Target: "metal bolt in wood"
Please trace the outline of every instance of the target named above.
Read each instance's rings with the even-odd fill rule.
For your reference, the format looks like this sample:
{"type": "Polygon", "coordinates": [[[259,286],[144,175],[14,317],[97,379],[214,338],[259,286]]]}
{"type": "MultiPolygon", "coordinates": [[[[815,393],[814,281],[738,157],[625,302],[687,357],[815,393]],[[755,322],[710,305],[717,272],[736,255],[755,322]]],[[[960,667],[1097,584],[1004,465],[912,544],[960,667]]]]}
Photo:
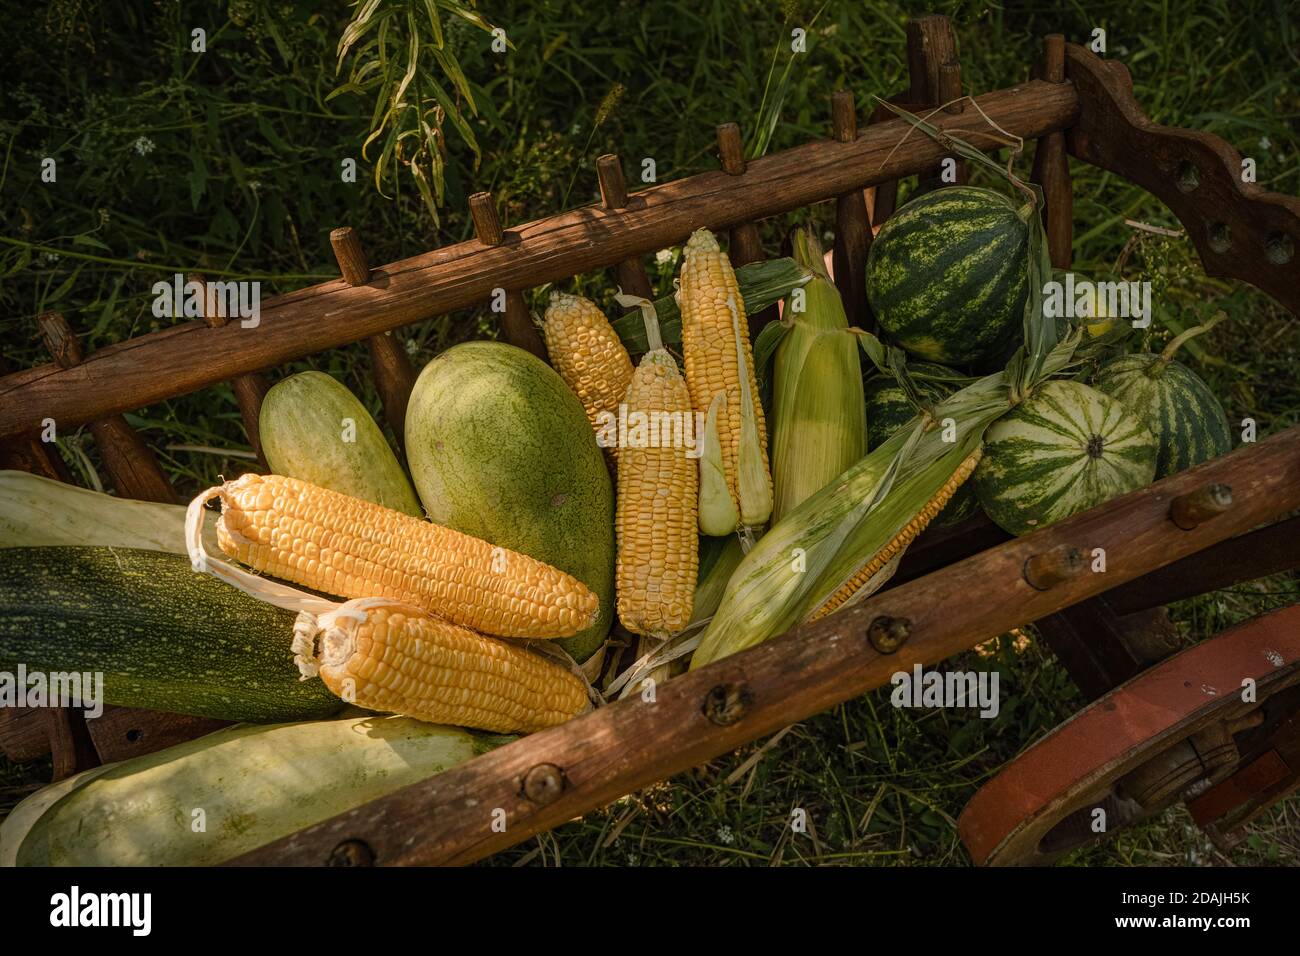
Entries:
{"type": "Polygon", "coordinates": [[[1023,567],[1023,577],[1028,584],[1037,590],[1045,591],[1078,575],[1084,570],[1085,564],[1082,554],[1077,548],[1069,545],[1063,545],[1046,552],[1033,555],[1026,560],[1023,567]]]}
{"type": "Polygon", "coordinates": [[[1233,504],[1232,488],[1225,484],[1211,484],[1173,499],[1170,506],[1170,518],[1176,525],[1184,530],[1192,530],[1201,524],[1229,510],[1233,504]]]}
{"type": "Polygon", "coordinates": [[[911,620],[883,615],[874,619],[867,628],[867,640],[878,653],[885,655],[896,653],[907,641],[910,636],[911,620]]]}
{"type": "Polygon", "coordinates": [[[724,683],[713,687],[706,696],[702,710],[706,717],[712,722],[720,726],[730,726],[740,720],[749,710],[753,702],[753,694],[745,683],[724,683]]]}
{"type": "Polygon", "coordinates": [[[369,867],[374,865],[375,860],[373,852],[367,843],[358,839],[351,839],[338,844],[330,853],[326,865],[333,867],[369,867]]]}
{"type": "Polygon", "coordinates": [[[550,762],[533,766],[524,776],[521,789],[523,795],[532,802],[540,806],[546,805],[557,799],[564,790],[565,782],[563,770],[550,762]]]}

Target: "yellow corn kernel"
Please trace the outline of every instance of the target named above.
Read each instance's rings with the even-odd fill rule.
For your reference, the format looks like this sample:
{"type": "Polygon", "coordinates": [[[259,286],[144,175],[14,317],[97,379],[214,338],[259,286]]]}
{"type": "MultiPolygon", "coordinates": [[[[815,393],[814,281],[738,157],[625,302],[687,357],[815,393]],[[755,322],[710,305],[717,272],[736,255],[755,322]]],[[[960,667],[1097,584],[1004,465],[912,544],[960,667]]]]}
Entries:
{"type": "Polygon", "coordinates": [[[512,638],[565,638],[592,625],[598,613],[598,597],[577,579],[540,561],[459,532],[366,501],[283,476],[247,474],[210,492],[220,498],[223,512],[217,525],[218,543],[224,553],[260,572],[328,594],[350,598],[381,597],[409,603],[461,626],[512,638]]]}
{"type": "Polygon", "coordinates": [[[646,447],[625,443],[618,456],[616,527],[617,540],[616,585],[619,618],[628,630],[647,637],[666,638],[684,629],[692,617],[698,562],[697,516],[698,470],[682,439],[693,420],[689,391],[671,355],[661,348],[647,353],[635,372],[626,396],[628,416],[644,414],[652,424],[646,447]]]}
{"type": "Polygon", "coordinates": [[[632,362],[619,337],[602,311],[585,297],[553,291],[543,319],[542,330],[552,366],[578,397],[594,430],[601,431],[600,413],[611,412],[617,415],[618,406],[624,397],[633,375],[632,362]]]}
{"type": "Polygon", "coordinates": [[[400,714],[429,722],[500,732],[532,732],[563,723],[588,708],[587,695],[582,681],[564,669],[524,649],[439,620],[417,608],[378,600],[353,601],[318,619],[307,613],[299,616],[294,647],[304,677],[318,674],[330,691],[346,701],[369,710],[400,714]]]}
{"type": "Polygon", "coordinates": [[[961,485],[970,477],[982,456],[982,445],[964,459],[952,476],[898,533],[810,616],[809,621],[815,621],[832,613],[842,606],[865,584],[919,535],[948,503],[961,485]]]}
{"type": "MultiPolygon", "coordinates": [[[[757,385],[742,296],[731,264],[707,228],[694,232],[685,246],[678,298],[682,321],[682,338],[685,370],[694,409],[706,415],[719,392],[726,396],[717,419],[717,432],[722,454],[722,471],[742,526],[762,525],[771,514],[772,485],[767,458],[767,432],[757,385]]],[[[702,514],[711,509],[702,501],[702,514]]],[[[706,533],[720,533],[707,527],[706,533]]]]}

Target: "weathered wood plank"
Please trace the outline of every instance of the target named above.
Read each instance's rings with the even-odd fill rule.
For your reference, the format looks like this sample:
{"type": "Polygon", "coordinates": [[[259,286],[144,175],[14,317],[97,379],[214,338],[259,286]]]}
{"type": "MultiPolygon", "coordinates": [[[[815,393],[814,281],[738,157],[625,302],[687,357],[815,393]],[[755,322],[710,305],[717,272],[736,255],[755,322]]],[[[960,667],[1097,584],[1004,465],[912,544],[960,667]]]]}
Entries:
{"type": "MultiPolygon", "coordinates": [[[[187,393],[227,379],[488,300],[494,288],[520,290],[611,265],[680,242],[700,225],[720,231],[932,167],[945,154],[937,143],[913,134],[904,149],[893,148],[910,127],[899,119],[872,125],[851,142],[819,141],[751,161],[742,175],[712,171],[630,194],[626,208],[612,211],[595,204],[505,230],[498,246],[472,240],[374,269],[367,285],[353,287],[341,278],[264,301],[258,327],[245,329],[238,321],[214,330],[195,320],[98,350],[72,369],[45,365],[0,378],[0,437],[28,430],[48,415],[66,427],[187,393]]],[[[1035,81],[977,98],[982,110],[1011,133],[1031,139],[1068,126],[1077,118],[1077,98],[1071,85],[1035,81]]],[[[933,117],[937,126],[950,131],[985,129],[985,120],[974,109],[933,117]]]]}
{"type": "Polygon", "coordinates": [[[243,856],[235,864],[321,865],[342,840],[363,841],[379,864],[468,863],[505,848],[646,785],[702,763],[747,742],[887,683],[893,672],[936,663],[1017,625],[1028,623],[1300,507],[1300,426],[1029,535],[1003,544],[936,573],[872,597],[857,606],[661,685],[652,704],[633,697],[524,739],[243,856]],[[1106,545],[1109,555],[1107,572],[1078,574],[1044,591],[1024,581],[1023,568],[1031,556],[1067,546],[1086,549],[1106,545]],[[1233,486],[1233,508],[1191,530],[1182,530],[1169,519],[1170,501],[1180,495],[1217,481],[1233,486]],[[910,638],[892,655],[877,654],[865,637],[872,623],[882,617],[905,621],[910,638]],[[553,787],[529,787],[532,778],[544,777],[553,787]],[[492,825],[504,818],[505,831],[492,825]]]}

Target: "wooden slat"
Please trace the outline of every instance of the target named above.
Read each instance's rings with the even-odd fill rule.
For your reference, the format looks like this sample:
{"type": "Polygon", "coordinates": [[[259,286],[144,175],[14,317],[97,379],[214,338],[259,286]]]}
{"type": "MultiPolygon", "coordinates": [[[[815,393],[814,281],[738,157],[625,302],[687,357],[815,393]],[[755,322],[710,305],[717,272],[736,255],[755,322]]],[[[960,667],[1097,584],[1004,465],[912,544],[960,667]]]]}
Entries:
{"type": "MultiPolygon", "coordinates": [[[[868,126],[852,143],[817,141],[749,162],[743,177],[712,171],[639,191],[636,207],[612,212],[595,206],[568,211],[509,230],[496,247],[473,240],[374,269],[370,284],[353,288],[340,278],[262,302],[260,326],[248,330],[236,322],[215,330],[193,321],[100,349],[73,370],[46,365],[0,378],[0,436],[28,430],[48,414],[66,426],[187,393],[245,372],[268,367],[434,316],[487,301],[495,287],[529,288],[679,243],[700,225],[717,230],[771,216],[933,166],[945,152],[925,137],[911,136],[904,149],[893,149],[910,127],[898,120],[868,126]]],[[[1070,125],[1077,117],[1077,99],[1071,85],[1034,82],[978,97],[982,110],[1010,132],[1030,139],[1070,125]]],[[[977,111],[969,109],[963,114],[934,117],[940,129],[957,131],[986,128],[977,111]]]]}
{"type": "Polygon", "coordinates": [[[941,571],[869,598],[857,606],[662,684],[652,704],[633,697],[522,740],[259,849],[234,861],[246,865],[320,865],[342,840],[362,841],[380,864],[467,863],[501,850],[633,791],[887,683],[893,673],[941,661],[1014,626],[1030,622],[1300,507],[1300,430],[1300,425],[1258,444],[1251,445],[1022,538],[1015,539],[941,571]],[[1065,546],[1086,547],[1109,544],[1110,558],[1106,574],[1082,573],[1044,591],[1026,584],[1021,570],[1032,556],[1065,546]],[[1232,510],[1189,531],[1180,530],[1168,517],[1172,498],[1217,481],[1238,489],[1232,510]],[[882,617],[904,622],[909,638],[895,654],[883,655],[872,649],[864,635],[882,617]],[[532,800],[524,786],[530,772],[546,764],[560,787],[532,800]]]}
{"type": "Polygon", "coordinates": [[[1253,580],[1284,571],[1300,568],[1300,516],[1250,532],[1178,561],[1143,578],[1118,587],[1105,596],[1117,613],[1127,614],[1253,580]]]}
{"type": "MultiPolygon", "coordinates": [[[[511,344],[529,351],[544,361],[549,359],[539,331],[533,325],[526,303],[518,286],[503,283],[492,288],[505,288],[505,310],[500,319],[503,340],[511,344]]],[[[507,237],[502,225],[491,193],[481,192],[469,196],[469,206],[478,241],[483,246],[493,248],[507,248],[507,237]]]]}
{"type": "Polygon", "coordinates": [[[1087,106],[1065,139],[1071,155],[1116,174],[1150,192],[1167,205],[1185,227],[1208,275],[1241,279],[1270,294],[1300,318],[1300,198],[1270,192],[1255,184],[1241,182],[1242,157],[1231,145],[1211,134],[1163,127],[1146,118],[1133,96],[1131,76],[1121,62],[1101,60],[1080,45],[1066,44],[1066,77],[1087,106]]]}
{"type": "MultiPolygon", "coordinates": [[[[944,79],[943,71],[944,65],[957,63],[956,37],[950,19],[941,15],[928,15],[911,20],[907,25],[907,49],[910,86],[909,99],[914,104],[942,104],[960,94],[960,72],[955,75],[958,88],[952,96],[944,96],[940,88],[944,82],[951,84],[954,78],[952,72],[944,79]]],[[[940,178],[941,168],[937,167],[921,173],[917,195],[945,185],[940,178]]],[[[960,157],[950,157],[958,160],[959,168],[964,164],[960,157]]]]}
{"type": "MultiPolygon", "coordinates": [[[[260,412],[262,401],[270,386],[264,375],[259,372],[249,372],[233,377],[230,382],[247,436],[261,466],[268,469],[260,438],[260,412]]],[[[206,279],[202,274],[193,273],[186,276],[187,282],[194,282],[205,288],[202,319],[208,327],[219,328],[227,324],[228,317],[218,314],[207,315],[206,279]]]]}
{"type": "MultiPolygon", "coordinates": [[[[1044,220],[1052,266],[1059,269],[1068,269],[1071,261],[1073,195],[1064,133],[1058,131],[1039,138],[1035,152],[1032,177],[1042,188],[1045,202],[1044,220]]],[[[1055,34],[1045,37],[1041,68],[1043,80],[1053,83],[1065,83],[1065,41],[1063,35],[1055,34]]]]}
{"type": "MultiPolygon", "coordinates": [[[[749,165],[744,157],[742,136],[738,124],[730,122],[717,126],[716,133],[719,161],[723,172],[730,176],[743,177],[749,165]]],[[[730,231],[728,254],[734,268],[765,258],[756,224],[751,220],[735,224],[730,231]]],[[[774,305],[747,317],[751,338],[755,338],[764,326],[778,318],[778,307],[774,305]]]]}
{"type": "MultiPolygon", "coordinates": [[[[370,353],[373,378],[383,406],[385,417],[399,446],[404,443],[405,414],[416,375],[409,359],[391,330],[367,338],[367,345],[370,353]]],[[[370,281],[371,273],[368,258],[353,227],[340,227],[332,231],[330,236],[331,244],[343,278],[351,287],[362,286],[370,281]]]]}
{"type": "MultiPolygon", "coordinates": [[[[117,493],[124,497],[167,503],[177,501],[175,493],[152,452],[135,430],[118,414],[91,421],[89,425],[101,458],[113,481],[117,493]]],[[[40,314],[38,321],[44,341],[57,366],[65,371],[77,368],[85,361],[85,354],[79,341],[64,317],[58,312],[50,311],[40,314]]],[[[69,425],[51,415],[62,429],[69,425]]]]}
{"type": "MultiPolygon", "coordinates": [[[[871,223],[862,189],[853,189],[837,198],[835,239],[832,255],[835,283],[841,295],[849,324],[873,332],[874,325],[866,295],[866,263],[872,240],[871,223]]],[[[848,90],[841,90],[832,95],[832,133],[835,142],[850,143],[858,138],[854,94],[848,90]]]]}
{"type": "MultiPolygon", "coordinates": [[[[621,162],[616,154],[604,154],[597,159],[596,166],[603,207],[608,210],[615,211],[627,208],[630,202],[621,162]]],[[[647,298],[653,298],[653,290],[643,263],[639,255],[621,260],[614,264],[615,282],[625,293],[647,298]]]]}

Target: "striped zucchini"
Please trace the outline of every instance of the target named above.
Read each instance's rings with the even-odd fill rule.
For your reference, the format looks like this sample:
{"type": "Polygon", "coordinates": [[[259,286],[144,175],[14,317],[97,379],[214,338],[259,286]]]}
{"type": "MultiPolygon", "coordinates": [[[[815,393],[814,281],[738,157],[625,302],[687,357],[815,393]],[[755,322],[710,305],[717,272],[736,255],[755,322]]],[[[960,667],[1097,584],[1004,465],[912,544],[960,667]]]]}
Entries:
{"type": "Polygon", "coordinates": [[[1038,387],[1032,395],[990,426],[985,433],[985,453],[973,477],[979,503],[994,522],[1012,534],[1025,534],[1151,483],[1155,474],[1157,443],[1149,429],[1117,400],[1086,385],[1071,381],[1050,381],[1038,387]]]}
{"type": "Polygon", "coordinates": [[[946,364],[985,363],[1004,355],[1021,327],[1028,290],[1028,209],[1022,209],[1000,193],[976,187],[952,187],[936,190],[909,202],[884,224],[872,245],[867,264],[867,294],[883,331],[906,351],[925,359],[946,364]]]}
{"type": "Polygon", "coordinates": [[[13,673],[21,663],[28,672],[100,672],[104,675],[103,703],[223,719],[265,722],[317,718],[336,713],[341,704],[320,681],[302,682],[290,649],[296,615],[256,600],[211,577],[194,573],[187,558],[161,552],[116,548],[44,547],[0,549],[0,669],[13,673]]]}
{"type": "Polygon", "coordinates": [[[94,769],[49,786],[21,802],[0,828],[0,866],[192,866],[217,864],[417,782],[508,741],[402,717],[369,715],[316,722],[234,726],[148,755],[94,769]]]}

